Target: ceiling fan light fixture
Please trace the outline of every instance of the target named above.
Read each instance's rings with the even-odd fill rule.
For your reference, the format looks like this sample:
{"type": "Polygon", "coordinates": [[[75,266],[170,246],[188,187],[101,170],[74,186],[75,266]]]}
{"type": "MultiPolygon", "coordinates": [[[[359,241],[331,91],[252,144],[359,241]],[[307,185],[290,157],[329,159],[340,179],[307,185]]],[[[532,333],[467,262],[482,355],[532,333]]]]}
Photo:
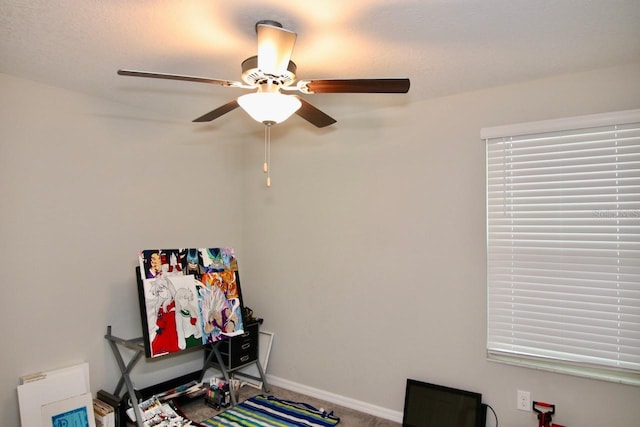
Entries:
{"type": "Polygon", "coordinates": [[[301,102],[296,96],[283,94],[278,92],[257,92],[240,96],[237,100],[238,104],[255,120],[261,123],[268,124],[280,123],[284,121],[297,111],[302,106],[301,102]]]}

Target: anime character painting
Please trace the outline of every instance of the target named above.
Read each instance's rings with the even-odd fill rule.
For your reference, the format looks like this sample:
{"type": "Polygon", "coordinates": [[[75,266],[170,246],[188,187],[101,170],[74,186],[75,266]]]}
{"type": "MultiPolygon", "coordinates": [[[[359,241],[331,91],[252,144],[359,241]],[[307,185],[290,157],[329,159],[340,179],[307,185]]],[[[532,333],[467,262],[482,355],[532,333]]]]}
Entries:
{"type": "Polygon", "coordinates": [[[139,292],[145,344],[146,357],[156,357],[208,344],[244,332],[242,320],[242,307],[236,259],[231,248],[215,248],[187,249],[153,249],[140,251],[138,255],[140,267],[139,292]]]}
{"type": "Polygon", "coordinates": [[[181,288],[176,291],[175,299],[176,305],[176,325],[178,341],[178,347],[182,350],[191,347],[202,345],[202,331],[201,318],[197,304],[196,296],[197,286],[195,291],[188,288],[181,288]]]}
{"type": "Polygon", "coordinates": [[[167,277],[160,277],[151,281],[149,289],[152,299],[147,311],[147,315],[149,319],[149,334],[151,345],[152,353],[156,355],[178,351],[176,322],[175,313],[175,296],[176,292],[173,284],[167,277]]]}
{"type": "Polygon", "coordinates": [[[229,275],[224,272],[214,273],[208,273],[203,275],[203,279],[207,279],[202,289],[201,307],[205,342],[210,343],[231,336],[243,333],[243,327],[240,303],[240,299],[237,292],[228,293],[229,285],[229,278],[233,276],[233,284],[231,288],[237,290],[235,273],[231,271],[229,275]]]}
{"type": "Polygon", "coordinates": [[[162,258],[160,250],[143,250],[140,255],[141,261],[141,268],[144,273],[146,278],[151,279],[158,277],[162,274],[162,258]]]}

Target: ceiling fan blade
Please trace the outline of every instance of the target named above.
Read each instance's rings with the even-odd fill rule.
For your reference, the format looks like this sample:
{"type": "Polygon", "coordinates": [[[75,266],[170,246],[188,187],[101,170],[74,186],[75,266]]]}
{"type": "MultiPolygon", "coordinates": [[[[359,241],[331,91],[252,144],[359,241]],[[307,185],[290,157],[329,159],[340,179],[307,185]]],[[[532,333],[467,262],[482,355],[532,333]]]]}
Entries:
{"type": "Polygon", "coordinates": [[[317,127],[322,128],[337,122],[336,120],[326,114],[302,98],[298,97],[302,104],[300,108],[295,113],[317,127]]]}
{"type": "Polygon", "coordinates": [[[380,79],[346,79],[304,80],[299,82],[298,86],[303,93],[407,93],[410,86],[410,80],[407,78],[384,78],[380,79]]]}
{"type": "Polygon", "coordinates": [[[263,73],[278,76],[284,74],[287,70],[297,36],[297,34],[283,28],[265,23],[258,23],[256,27],[258,43],[258,67],[263,73]]]}
{"type": "Polygon", "coordinates": [[[206,122],[211,121],[239,107],[237,100],[233,100],[202,116],[192,121],[195,122],[206,122]]]}
{"type": "Polygon", "coordinates": [[[252,88],[236,81],[232,81],[200,77],[181,75],[151,72],[142,71],[126,70],[121,69],[117,71],[117,75],[127,76],[142,77],[175,80],[214,84],[224,86],[248,88],[252,88]]]}

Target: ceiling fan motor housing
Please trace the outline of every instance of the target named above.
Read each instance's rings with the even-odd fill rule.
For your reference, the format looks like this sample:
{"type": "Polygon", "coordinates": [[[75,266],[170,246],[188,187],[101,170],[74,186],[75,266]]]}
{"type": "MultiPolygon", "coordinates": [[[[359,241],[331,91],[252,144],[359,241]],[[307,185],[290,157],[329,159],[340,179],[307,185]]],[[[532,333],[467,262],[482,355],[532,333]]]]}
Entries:
{"type": "Polygon", "coordinates": [[[242,62],[242,80],[250,85],[257,86],[269,83],[281,86],[288,86],[295,82],[297,66],[293,61],[289,61],[286,72],[280,75],[275,75],[267,74],[258,68],[258,56],[253,56],[246,59],[242,62]]]}

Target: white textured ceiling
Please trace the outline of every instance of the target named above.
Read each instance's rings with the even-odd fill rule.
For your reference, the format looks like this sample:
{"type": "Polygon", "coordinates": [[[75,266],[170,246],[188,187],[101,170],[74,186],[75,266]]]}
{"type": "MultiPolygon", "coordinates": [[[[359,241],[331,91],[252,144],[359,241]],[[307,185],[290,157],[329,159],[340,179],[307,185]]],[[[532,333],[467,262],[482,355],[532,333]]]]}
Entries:
{"type": "MultiPolygon", "coordinates": [[[[640,61],[640,0],[631,0],[333,0],[245,0],[241,1],[181,0],[0,0],[0,72],[137,106],[169,118],[189,121],[242,94],[243,90],[203,84],[117,76],[116,70],[121,68],[239,80],[241,60],[256,54],[255,22],[270,18],[299,33],[292,59],[298,66],[298,78],[410,77],[412,86],[408,95],[311,95],[306,98],[339,120],[336,110],[373,108],[380,103],[402,103],[550,76],[640,61]]],[[[217,127],[232,118],[226,116],[215,121],[217,127]]],[[[234,112],[234,119],[245,113],[234,112]]]]}

